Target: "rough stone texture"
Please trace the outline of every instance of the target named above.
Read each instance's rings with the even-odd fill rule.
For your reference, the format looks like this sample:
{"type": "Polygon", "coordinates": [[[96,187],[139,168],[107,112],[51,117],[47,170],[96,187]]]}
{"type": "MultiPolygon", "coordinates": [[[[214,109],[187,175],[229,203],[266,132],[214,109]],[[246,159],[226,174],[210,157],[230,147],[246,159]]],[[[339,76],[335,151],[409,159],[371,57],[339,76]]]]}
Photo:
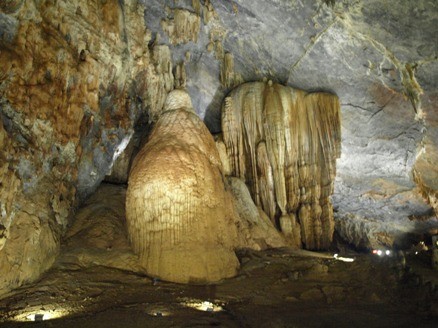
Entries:
{"type": "Polygon", "coordinates": [[[174,90],[168,96],[163,112],[156,123],[147,143],[140,151],[134,160],[129,177],[126,201],[128,232],[134,251],[139,255],[141,264],[149,276],[180,283],[193,283],[212,282],[235,275],[238,267],[238,262],[233,249],[236,244],[237,236],[234,223],[236,215],[234,211],[232,200],[225,187],[220,159],[212,136],[204,124],[193,111],[190,98],[186,92],[181,90],[174,90]]]}
{"type": "MultiPolygon", "coordinates": [[[[342,114],[342,156],[339,160],[333,200],[337,229],[352,243],[359,244],[351,237],[361,235],[364,246],[371,247],[382,242],[379,236],[387,234],[401,241],[406,234],[424,232],[438,224],[436,216],[422,198],[422,193],[434,207],[438,170],[436,164],[438,132],[436,104],[437,100],[438,66],[437,56],[438,38],[436,31],[438,3],[425,0],[415,1],[384,2],[376,0],[366,1],[325,1],[247,0],[193,2],[180,0],[175,4],[171,1],[164,1],[166,5],[200,13],[202,20],[197,42],[170,47],[174,61],[181,61],[188,50],[191,54],[190,60],[185,62],[188,89],[198,114],[202,117],[211,131],[220,132],[220,102],[234,85],[226,86],[221,79],[224,75],[224,54],[229,53],[233,59],[233,72],[244,81],[254,81],[266,78],[306,90],[320,90],[333,92],[340,97],[342,114]],[[418,186],[413,177],[412,170],[415,164],[418,186]],[[422,222],[408,219],[421,216],[422,222]]],[[[164,17],[163,1],[147,1],[146,23],[161,42],[168,43],[168,38],[157,22],[164,17]]]]}
{"type": "Polygon", "coordinates": [[[255,205],[252,199],[249,191],[246,185],[241,179],[233,177],[227,177],[227,183],[232,194],[237,215],[236,225],[238,232],[239,241],[236,248],[249,248],[255,250],[264,250],[270,248],[275,248],[288,246],[288,243],[275,227],[263,210],[255,205]]]}
{"type": "Polygon", "coordinates": [[[222,111],[222,122],[223,138],[231,169],[231,174],[243,180],[248,186],[255,204],[261,207],[275,224],[292,238],[292,244],[300,245],[301,241],[309,249],[327,249],[331,244],[334,228],[333,210],[330,198],[336,173],[336,160],[340,155],[340,144],[341,138],[340,127],[339,102],[337,96],[326,93],[308,93],[278,84],[258,82],[244,84],[234,89],[225,99],[222,111]],[[296,239],[300,234],[302,240],[296,239]],[[301,230],[299,234],[295,229],[301,230]]]}
{"type": "Polygon", "coordinates": [[[132,135],[134,123],[147,112],[156,113],[161,109],[167,92],[173,88],[173,80],[170,57],[156,56],[156,52],[165,52],[165,46],[147,48],[151,35],[144,26],[143,7],[134,1],[109,1],[5,1],[0,6],[0,182],[0,246],[0,294],[25,282],[34,280],[53,263],[59,248],[59,243],[74,205],[93,191],[108,172],[114,159],[132,135]],[[171,69],[159,69],[166,65],[171,69]]]}
{"type": "Polygon", "coordinates": [[[168,15],[170,18],[161,21],[161,25],[163,29],[167,34],[170,39],[172,44],[186,43],[190,41],[196,42],[197,41],[200,25],[201,20],[198,14],[189,11],[184,9],[173,9],[167,8],[168,15]]]}
{"type": "Polygon", "coordinates": [[[126,188],[123,186],[119,186],[108,184],[102,184],[91,197],[86,200],[81,208],[75,215],[75,220],[71,227],[66,232],[62,246],[62,251],[57,263],[58,267],[78,269],[77,268],[87,268],[99,266],[134,272],[143,273],[143,270],[139,264],[138,257],[133,252],[128,240],[125,216],[125,208],[126,188]]]}

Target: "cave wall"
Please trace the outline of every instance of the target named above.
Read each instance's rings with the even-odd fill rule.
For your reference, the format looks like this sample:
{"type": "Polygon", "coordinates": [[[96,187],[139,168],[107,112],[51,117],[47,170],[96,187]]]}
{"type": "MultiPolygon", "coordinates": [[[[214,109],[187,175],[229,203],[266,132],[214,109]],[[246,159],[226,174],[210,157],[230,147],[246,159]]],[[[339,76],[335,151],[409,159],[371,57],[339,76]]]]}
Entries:
{"type": "Polygon", "coordinates": [[[0,36],[0,174],[0,204],[1,208],[0,227],[0,293],[35,279],[52,264],[59,250],[60,241],[76,204],[92,192],[110,170],[115,154],[120,153],[133,133],[134,123],[148,112],[157,113],[163,105],[167,92],[173,88],[172,69],[166,46],[148,47],[151,36],[144,23],[144,7],[135,1],[111,1],[9,1],[1,3],[0,22],[2,29],[0,36]]]}

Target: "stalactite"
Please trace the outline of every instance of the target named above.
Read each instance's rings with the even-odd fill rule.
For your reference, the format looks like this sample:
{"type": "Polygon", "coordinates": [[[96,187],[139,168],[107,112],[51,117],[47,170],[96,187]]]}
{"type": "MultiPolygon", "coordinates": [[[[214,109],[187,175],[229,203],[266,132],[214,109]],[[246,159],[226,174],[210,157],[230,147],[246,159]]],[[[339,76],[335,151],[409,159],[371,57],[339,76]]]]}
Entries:
{"type": "Polygon", "coordinates": [[[263,209],[270,219],[275,223],[276,203],[275,204],[274,180],[271,165],[268,158],[266,147],[266,143],[262,141],[258,144],[257,151],[257,176],[259,180],[259,184],[260,188],[257,193],[260,199],[261,205],[263,209]]]}
{"type": "MultiPolygon", "coordinates": [[[[233,87],[242,82],[242,77],[238,74],[235,72],[234,65],[234,56],[230,53],[225,53],[223,57],[221,65],[220,78],[221,83],[224,87],[229,88],[233,87]]],[[[216,54],[222,53],[221,52],[221,51],[217,49],[216,50],[216,54]]],[[[216,45],[221,47],[221,43],[220,42],[216,45]]]]}
{"type": "Polygon", "coordinates": [[[257,82],[244,84],[233,90],[225,100],[222,113],[223,140],[226,148],[232,175],[241,178],[247,185],[256,204],[262,207],[272,221],[277,222],[278,226],[294,245],[298,246],[302,243],[309,249],[323,249],[328,247],[331,241],[334,227],[333,218],[333,210],[329,198],[333,191],[333,185],[336,172],[336,160],[340,155],[340,115],[338,98],[334,95],[326,93],[309,93],[269,82],[267,83],[257,82]]]}
{"type": "Polygon", "coordinates": [[[186,87],[187,78],[186,73],[184,62],[183,62],[176,65],[174,75],[175,78],[174,85],[176,89],[185,89],[186,87]]]}
{"type": "Polygon", "coordinates": [[[201,19],[199,15],[191,12],[185,9],[178,9],[168,9],[169,13],[173,18],[162,20],[161,25],[163,29],[169,37],[171,43],[175,45],[177,44],[186,43],[190,41],[197,42],[198,36],[200,29],[201,19]]]}

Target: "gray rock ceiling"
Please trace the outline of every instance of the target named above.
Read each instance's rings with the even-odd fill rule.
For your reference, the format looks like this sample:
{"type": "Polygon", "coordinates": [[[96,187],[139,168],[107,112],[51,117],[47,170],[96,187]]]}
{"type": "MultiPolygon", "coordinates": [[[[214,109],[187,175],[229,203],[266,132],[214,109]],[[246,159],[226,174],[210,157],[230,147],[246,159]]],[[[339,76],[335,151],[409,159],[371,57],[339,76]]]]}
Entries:
{"type": "MultiPolygon", "coordinates": [[[[224,51],[233,54],[235,74],[240,74],[242,81],[256,81],[265,78],[306,90],[322,90],[336,93],[340,98],[342,106],[342,156],[338,162],[338,172],[333,200],[337,214],[337,228],[343,236],[357,244],[366,243],[374,244],[384,242],[387,235],[396,236],[405,232],[422,231],[437,225],[433,210],[423,200],[413,179],[412,172],[416,159],[427,149],[426,159],[433,169],[437,148],[437,94],[438,2],[425,0],[415,1],[346,0],[342,1],[258,0],[210,1],[217,15],[208,21],[202,20],[198,41],[172,45],[161,24],[163,19],[169,18],[169,8],[183,8],[193,12],[192,1],[161,1],[145,0],[145,23],[151,31],[156,43],[170,45],[174,64],[185,62],[188,90],[198,113],[213,133],[220,132],[220,114],[221,102],[230,89],[222,86],[220,79],[221,63],[208,48],[213,36],[220,35],[224,51]],[[428,218],[422,221],[411,221],[412,216],[428,218]]],[[[436,186],[438,178],[434,170],[428,176],[428,184],[436,186]]]]}

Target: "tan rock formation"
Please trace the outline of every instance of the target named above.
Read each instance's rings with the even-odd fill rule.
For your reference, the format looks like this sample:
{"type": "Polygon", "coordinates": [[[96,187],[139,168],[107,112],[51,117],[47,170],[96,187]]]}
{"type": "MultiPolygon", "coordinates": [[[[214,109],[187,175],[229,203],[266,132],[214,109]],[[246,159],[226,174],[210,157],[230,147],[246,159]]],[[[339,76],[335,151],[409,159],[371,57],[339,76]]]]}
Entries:
{"type": "Polygon", "coordinates": [[[233,90],[224,103],[222,117],[223,136],[233,175],[245,181],[257,206],[261,206],[273,222],[277,223],[284,233],[292,239],[291,243],[299,246],[299,236],[307,249],[323,249],[329,247],[334,229],[333,212],[329,197],[333,191],[333,184],[335,176],[336,160],[340,155],[340,122],[338,97],[324,93],[309,93],[276,84],[259,82],[244,84],[233,90]]]}
{"type": "Polygon", "coordinates": [[[191,12],[187,10],[178,8],[176,9],[172,9],[168,8],[168,12],[171,17],[162,21],[161,24],[162,27],[169,37],[171,44],[177,44],[186,43],[190,41],[197,42],[198,36],[200,29],[201,19],[199,15],[191,12]]]}
{"type": "Polygon", "coordinates": [[[220,134],[215,136],[215,141],[216,145],[221,161],[223,169],[224,175],[229,176],[231,175],[231,169],[227,153],[226,147],[223,141],[222,134],[220,134]]]}
{"type": "Polygon", "coordinates": [[[0,3],[0,11],[1,11],[7,14],[11,14],[14,13],[19,10],[19,9],[22,5],[24,1],[25,0],[5,0],[0,3]]]}
{"type": "MultiPolygon", "coordinates": [[[[221,63],[220,80],[222,85],[227,88],[231,88],[243,82],[242,78],[239,74],[235,72],[234,63],[234,56],[230,53],[226,53],[219,59],[221,59],[221,63]]],[[[216,53],[220,53],[220,51],[216,49],[216,53]]],[[[220,45],[223,44],[219,42],[216,44],[220,45]]]]}
{"type": "Polygon", "coordinates": [[[220,160],[213,138],[204,124],[193,111],[190,98],[186,92],[176,89],[170,93],[166,101],[164,111],[156,123],[147,143],[136,156],[130,174],[126,202],[128,231],[134,251],[139,254],[141,263],[149,275],[173,282],[188,283],[210,282],[233,276],[238,268],[238,262],[233,250],[237,238],[234,224],[235,216],[232,202],[225,188],[220,160]]]}
{"type": "Polygon", "coordinates": [[[241,179],[234,177],[228,177],[227,180],[231,192],[234,197],[234,202],[238,218],[236,225],[238,230],[239,242],[238,248],[248,248],[256,250],[263,250],[269,248],[275,248],[288,246],[284,237],[283,237],[260,207],[255,206],[247,187],[241,179]]]}
{"type": "Polygon", "coordinates": [[[133,253],[132,249],[129,243],[126,229],[125,208],[126,190],[124,186],[109,184],[102,184],[96,191],[83,205],[78,211],[75,216],[75,221],[66,233],[62,252],[57,262],[63,267],[69,268],[103,266],[123,270],[142,273],[143,271],[139,264],[137,255],[133,253]]]}

